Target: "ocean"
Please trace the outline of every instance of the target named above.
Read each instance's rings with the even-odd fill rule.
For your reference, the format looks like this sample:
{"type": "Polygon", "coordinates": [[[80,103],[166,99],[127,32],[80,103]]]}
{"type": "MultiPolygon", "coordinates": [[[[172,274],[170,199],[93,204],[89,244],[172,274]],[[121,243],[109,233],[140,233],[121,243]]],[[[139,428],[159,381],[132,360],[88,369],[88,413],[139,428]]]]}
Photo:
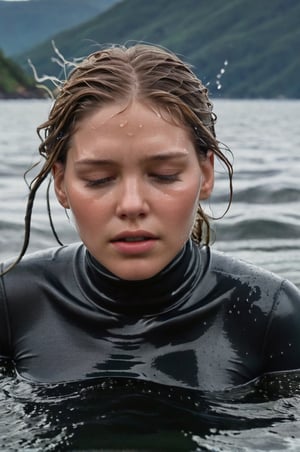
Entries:
{"type": "MultiPolygon", "coordinates": [[[[266,381],[251,384],[245,388],[212,397],[203,394],[175,393],[172,389],[162,398],[162,390],[155,385],[145,388],[133,388],[150,411],[145,417],[137,416],[134,424],[127,425],[121,407],[116,417],[109,417],[105,411],[107,399],[125,393],[117,381],[86,387],[32,388],[30,384],[15,377],[4,365],[0,385],[0,450],[44,451],[49,450],[172,450],[189,451],[208,450],[219,451],[300,450],[300,376],[292,373],[272,382],[272,395],[266,381]],[[172,408],[174,419],[166,419],[166,399],[172,408]],[[151,403],[155,402],[155,411],[150,417],[151,403]]],[[[212,221],[214,239],[213,248],[246,260],[270,270],[300,286],[300,132],[299,128],[300,100],[227,100],[215,99],[214,109],[218,117],[216,128],[218,139],[230,148],[228,155],[234,164],[233,203],[225,217],[212,221]]],[[[0,260],[17,255],[23,241],[25,204],[28,190],[22,174],[39,160],[37,149],[40,142],[34,129],[46,119],[51,105],[48,100],[0,100],[0,213],[0,260]]],[[[44,188],[37,197],[33,213],[30,251],[57,245],[48,222],[44,188]]],[[[221,217],[227,207],[229,191],[228,177],[223,166],[217,162],[214,194],[204,208],[215,218],[221,217]]],[[[74,227],[51,193],[51,208],[56,229],[63,244],[78,240],[74,227]]]]}

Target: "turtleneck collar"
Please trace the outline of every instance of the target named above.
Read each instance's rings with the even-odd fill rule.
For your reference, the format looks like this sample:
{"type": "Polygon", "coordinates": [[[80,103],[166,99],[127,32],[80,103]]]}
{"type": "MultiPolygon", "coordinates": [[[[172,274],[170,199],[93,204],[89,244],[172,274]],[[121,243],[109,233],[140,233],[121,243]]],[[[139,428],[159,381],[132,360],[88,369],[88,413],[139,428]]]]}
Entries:
{"type": "Polygon", "coordinates": [[[79,282],[85,295],[95,304],[109,311],[122,314],[135,315],[151,314],[159,312],[165,312],[182,303],[188,298],[201,276],[201,257],[196,245],[190,239],[183,248],[167,266],[162,271],[150,278],[145,280],[132,281],[121,279],[109,271],[104,267],[86,250],[85,255],[83,273],[79,277],[79,282]]]}

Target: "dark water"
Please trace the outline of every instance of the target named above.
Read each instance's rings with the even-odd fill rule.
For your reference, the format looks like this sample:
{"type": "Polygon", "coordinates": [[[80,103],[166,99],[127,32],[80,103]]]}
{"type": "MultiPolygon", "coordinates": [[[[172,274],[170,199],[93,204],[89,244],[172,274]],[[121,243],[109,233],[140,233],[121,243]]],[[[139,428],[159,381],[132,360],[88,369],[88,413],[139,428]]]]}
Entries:
{"type": "Polygon", "coordinates": [[[289,373],[263,379],[229,391],[218,393],[203,393],[134,380],[110,379],[87,384],[75,384],[44,386],[37,387],[15,377],[6,375],[2,377],[0,384],[1,418],[0,425],[0,450],[57,451],[206,451],[297,451],[300,447],[300,374],[289,373]]]}
{"type": "MultiPolygon", "coordinates": [[[[20,379],[3,364],[0,380],[0,450],[9,451],[95,450],[100,451],[146,451],[150,450],[173,451],[295,451],[300,450],[300,374],[292,373],[270,376],[227,392],[206,394],[196,391],[165,387],[148,382],[109,379],[83,385],[74,384],[38,387],[20,379]]],[[[217,130],[220,140],[228,144],[233,152],[235,172],[233,205],[225,218],[213,223],[216,236],[214,247],[238,257],[244,258],[286,277],[300,287],[300,136],[299,131],[300,101],[222,101],[215,101],[215,109],[219,118],[217,130]]],[[[22,241],[24,211],[27,188],[22,178],[23,172],[37,160],[38,140],[35,135],[35,126],[45,120],[50,104],[44,101],[0,101],[0,213],[0,259],[16,254],[22,241]]],[[[30,249],[34,250],[56,244],[49,230],[44,197],[43,193],[37,199],[33,220],[33,231],[30,249]]],[[[217,176],[214,196],[206,207],[213,215],[218,216],[225,210],[228,197],[228,182],[223,168],[217,164],[217,176]]],[[[55,226],[62,240],[67,244],[76,238],[74,229],[53,198],[52,203],[55,226]]]]}

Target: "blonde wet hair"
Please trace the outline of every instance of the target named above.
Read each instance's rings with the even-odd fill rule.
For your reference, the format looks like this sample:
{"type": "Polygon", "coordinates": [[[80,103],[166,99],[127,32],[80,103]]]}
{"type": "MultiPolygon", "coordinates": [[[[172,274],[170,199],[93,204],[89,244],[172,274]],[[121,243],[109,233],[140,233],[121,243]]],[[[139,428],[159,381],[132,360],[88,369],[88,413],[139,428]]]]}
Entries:
{"type": "MultiPolygon", "coordinates": [[[[215,126],[216,116],[206,88],[192,70],[190,66],[172,52],[161,47],[147,44],[136,44],[131,46],[111,46],[93,53],[76,65],[67,78],[59,87],[47,121],[36,128],[41,141],[39,152],[45,160],[41,170],[31,183],[26,212],[24,244],[16,263],[20,260],[25,253],[29,242],[31,214],[36,192],[44,180],[50,175],[53,164],[57,161],[65,161],[71,138],[79,121],[94,110],[111,103],[137,100],[151,105],[162,113],[166,119],[189,128],[199,159],[206,157],[208,151],[212,151],[225,165],[228,171],[230,184],[229,206],[232,198],[232,165],[221,149],[215,135],[215,126]]],[[[210,237],[209,218],[199,204],[191,239],[198,243],[209,243],[210,237]]],[[[50,214],[50,221],[53,232],[55,233],[50,214]]]]}

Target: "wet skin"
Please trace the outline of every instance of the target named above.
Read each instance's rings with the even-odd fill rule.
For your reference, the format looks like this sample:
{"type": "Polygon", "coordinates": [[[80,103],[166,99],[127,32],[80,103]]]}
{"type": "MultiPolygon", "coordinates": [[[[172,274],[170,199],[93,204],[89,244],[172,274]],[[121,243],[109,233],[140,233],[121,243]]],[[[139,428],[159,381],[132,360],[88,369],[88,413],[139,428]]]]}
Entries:
{"type": "Polygon", "coordinates": [[[164,268],[182,248],[189,237],[192,229],[199,200],[209,198],[213,185],[213,155],[209,152],[207,157],[199,159],[189,132],[185,126],[180,127],[166,120],[153,108],[135,101],[128,105],[112,104],[95,110],[80,121],[73,136],[65,165],[57,162],[53,169],[56,194],[63,207],[71,209],[80,237],[92,255],[111,272],[123,279],[138,280],[150,278],[164,268]]]}

